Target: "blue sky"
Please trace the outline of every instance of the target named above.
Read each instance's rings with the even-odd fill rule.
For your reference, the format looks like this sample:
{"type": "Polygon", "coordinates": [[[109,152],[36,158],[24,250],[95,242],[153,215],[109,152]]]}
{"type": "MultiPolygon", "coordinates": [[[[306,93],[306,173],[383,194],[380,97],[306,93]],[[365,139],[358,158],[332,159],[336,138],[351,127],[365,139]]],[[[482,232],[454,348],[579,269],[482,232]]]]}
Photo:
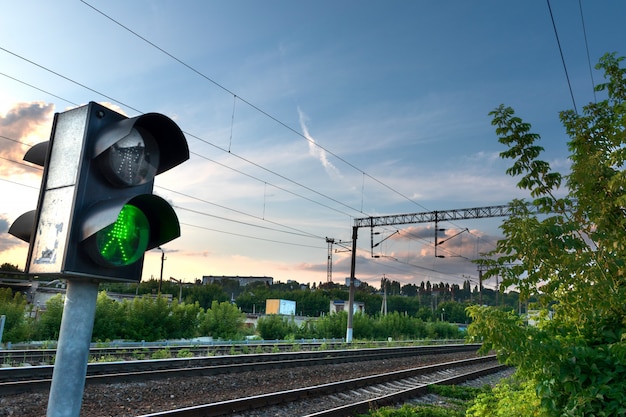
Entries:
{"type": "MultiPolygon", "coordinates": [[[[14,2],[3,9],[0,27],[0,189],[0,261],[24,266],[27,246],[4,232],[17,216],[35,206],[41,172],[16,163],[28,147],[14,141],[33,144],[49,137],[53,114],[95,100],[133,117],[142,112],[160,112],[174,119],[186,134],[192,155],[188,162],[157,178],[155,191],[175,205],[182,227],[182,237],[167,244],[164,276],[191,281],[204,275],[272,276],[278,281],[326,282],[328,252],[325,237],[349,242],[355,218],[505,204],[513,198],[525,196],[505,174],[508,164],[497,156],[502,150],[487,114],[501,103],[511,106],[541,135],[546,158],[556,170],[567,172],[567,138],[558,118],[558,111],[574,108],[546,1],[319,1],[313,2],[269,1],[61,1],[53,2],[14,2]]],[[[469,228],[437,249],[445,258],[434,257],[434,225],[420,224],[377,230],[375,241],[388,238],[375,249],[380,258],[371,258],[369,229],[359,229],[356,277],[378,286],[382,275],[405,284],[425,281],[459,283],[478,274],[470,259],[494,247],[501,218],[440,224],[448,237],[469,228]]],[[[594,100],[592,84],[601,82],[601,74],[590,70],[605,52],[624,52],[626,3],[604,0],[550,1],[577,109],[594,100]]],[[[349,273],[349,252],[333,252],[333,281],[342,282],[349,273]]],[[[161,252],[154,249],[146,255],[144,278],[159,277],[161,252]]]]}

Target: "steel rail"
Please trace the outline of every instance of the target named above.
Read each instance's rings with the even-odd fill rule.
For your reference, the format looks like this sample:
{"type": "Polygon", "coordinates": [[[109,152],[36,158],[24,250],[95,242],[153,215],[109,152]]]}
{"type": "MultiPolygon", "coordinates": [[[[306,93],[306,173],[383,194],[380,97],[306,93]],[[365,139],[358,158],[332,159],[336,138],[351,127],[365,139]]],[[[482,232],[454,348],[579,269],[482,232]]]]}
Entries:
{"type": "MultiPolygon", "coordinates": [[[[460,366],[495,363],[495,356],[483,357],[450,362],[359,378],[284,391],[201,405],[143,415],[139,417],[194,417],[221,416],[269,407],[339,393],[379,384],[410,378],[460,366]]],[[[452,377],[448,377],[432,382],[421,384],[417,387],[408,389],[402,389],[393,394],[386,394],[379,397],[334,408],[308,416],[343,416],[350,415],[351,409],[361,412],[370,410],[368,404],[387,404],[407,398],[425,394],[428,386],[438,384],[453,384],[489,373],[494,373],[506,368],[501,365],[483,366],[479,371],[468,372],[452,377]]]]}
{"type": "MultiPolygon", "coordinates": [[[[203,376],[250,371],[331,364],[385,359],[418,355],[422,356],[476,351],[480,346],[476,344],[458,345],[357,349],[301,352],[285,352],[273,354],[241,355],[195,358],[182,358],[161,360],[95,363],[89,364],[87,371],[86,384],[140,381],[170,377],[191,376],[203,376]]],[[[53,365],[32,367],[6,368],[0,369],[0,394],[11,394],[46,389],[50,387],[53,365]]]]}
{"type": "MultiPolygon", "coordinates": [[[[293,344],[289,344],[284,343],[252,343],[230,344],[190,345],[178,345],[172,344],[143,346],[139,344],[131,344],[127,346],[95,347],[90,348],[90,357],[116,357],[123,360],[129,357],[146,355],[148,357],[156,352],[167,350],[175,357],[179,351],[185,351],[196,356],[206,356],[209,352],[214,355],[227,354],[233,350],[243,351],[259,349],[264,352],[270,352],[274,350],[284,351],[293,349],[293,344]]],[[[53,362],[56,354],[56,349],[45,348],[47,349],[0,349],[0,363],[30,363],[53,362]]],[[[318,349],[324,342],[314,343],[300,343],[296,342],[302,351],[318,349]]],[[[337,342],[330,342],[325,344],[329,349],[342,344],[337,342]]]]}
{"type": "Polygon", "coordinates": [[[342,417],[359,413],[368,413],[372,408],[376,408],[400,403],[410,399],[426,395],[429,391],[429,387],[436,385],[456,385],[467,381],[498,372],[507,368],[507,365],[495,365],[495,366],[465,373],[460,375],[442,379],[435,382],[428,383],[415,387],[408,388],[395,393],[385,395],[378,398],[366,400],[314,413],[308,414],[301,417],[342,417]]]}
{"type": "MultiPolygon", "coordinates": [[[[162,344],[157,344],[153,342],[143,343],[122,342],[108,347],[99,347],[95,346],[90,349],[90,358],[119,358],[119,360],[138,360],[137,356],[149,357],[156,352],[167,350],[175,358],[181,350],[194,356],[223,355],[232,354],[233,351],[245,354],[250,353],[270,353],[290,351],[296,346],[301,351],[319,350],[322,346],[326,349],[340,349],[345,347],[345,342],[339,339],[308,339],[291,342],[285,341],[261,341],[197,343],[169,342],[162,344]]],[[[56,353],[54,348],[14,347],[19,345],[14,345],[7,349],[0,348],[0,363],[4,366],[15,364],[31,364],[37,366],[53,363],[56,353]]],[[[395,342],[394,346],[418,346],[455,344],[462,343],[462,340],[432,340],[427,344],[414,341],[403,341],[395,342]]],[[[356,347],[385,347],[389,345],[387,341],[361,342],[357,341],[352,344],[356,347]]]]}

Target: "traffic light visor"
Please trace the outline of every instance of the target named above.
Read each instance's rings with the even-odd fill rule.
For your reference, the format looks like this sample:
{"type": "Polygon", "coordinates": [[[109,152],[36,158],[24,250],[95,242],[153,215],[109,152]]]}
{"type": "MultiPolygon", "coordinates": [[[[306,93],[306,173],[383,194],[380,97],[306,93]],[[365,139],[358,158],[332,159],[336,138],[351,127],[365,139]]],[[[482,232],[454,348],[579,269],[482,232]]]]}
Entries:
{"type": "MultiPolygon", "coordinates": [[[[137,117],[119,120],[106,127],[98,136],[94,149],[94,156],[99,158],[105,153],[110,153],[113,148],[122,141],[128,141],[123,147],[126,155],[119,154],[118,158],[137,156],[140,151],[150,153],[150,166],[154,165],[156,170],[153,176],[160,174],[172,168],[189,159],[189,152],[187,143],[184,135],[176,123],[165,115],[154,113],[148,113],[137,117]],[[137,145],[139,139],[144,142],[144,149],[137,145]],[[154,152],[158,153],[155,160],[154,152]]],[[[124,184],[126,180],[124,174],[117,180],[124,184]]]]}
{"type": "Polygon", "coordinates": [[[180,236],[180,228],[176,214],[167,201],[158,196],[150,194],[143,194],[130,199],[118,200],[109,200],[96,205],[85,215],[80,240],[85,242],[84,246],[90,258],[101,266],[113,267],[126,266],[134,263],[141,259],[145,251],[152,249],[180,236]]]}

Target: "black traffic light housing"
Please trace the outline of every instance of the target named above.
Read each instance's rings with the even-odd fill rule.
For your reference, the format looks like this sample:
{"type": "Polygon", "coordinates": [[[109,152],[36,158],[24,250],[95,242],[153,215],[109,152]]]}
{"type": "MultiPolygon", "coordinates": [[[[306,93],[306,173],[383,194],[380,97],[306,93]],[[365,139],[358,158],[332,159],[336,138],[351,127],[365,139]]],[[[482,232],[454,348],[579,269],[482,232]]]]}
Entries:
{"type": "Polygon", "coordinates": [[[184,135],[176,123],[162,114],[151,113],[129,118],[92,101],[87,105],[55,115],[51,137],[47,150],[38,207],[34,214],[26,213],[15,222],[14,235],[25,238],[24,225],[34,220],[27,263],[27,273],[61,275],[66,277],[135,282],[141,279],[144,252],[174,239],[180,235],[178,219],[172,207],[162,198],[152,194],[155,176],[180,164],[189,158],[189,151],[184,135]]]}

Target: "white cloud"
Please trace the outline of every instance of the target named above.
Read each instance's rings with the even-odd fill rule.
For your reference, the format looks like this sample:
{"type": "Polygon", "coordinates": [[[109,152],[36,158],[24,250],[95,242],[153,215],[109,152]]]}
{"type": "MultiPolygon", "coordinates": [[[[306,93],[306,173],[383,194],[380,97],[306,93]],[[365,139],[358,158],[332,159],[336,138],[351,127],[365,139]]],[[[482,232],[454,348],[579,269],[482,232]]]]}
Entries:
{"type": "Polygon", "coordinates": [[[321,147],[317,146],[315,139],[311,136],[308,129],[307,124],[308,119],[304,112],[298,107],[299,120],[300,124],[302,130],[304,135],[308,141],[309,151],[310,154],[318,159],[321,163],[328,175],[332,178],[340,178],[341,174],[337,168],[329,161],[327,153],[325,149],[321,147]]]}

